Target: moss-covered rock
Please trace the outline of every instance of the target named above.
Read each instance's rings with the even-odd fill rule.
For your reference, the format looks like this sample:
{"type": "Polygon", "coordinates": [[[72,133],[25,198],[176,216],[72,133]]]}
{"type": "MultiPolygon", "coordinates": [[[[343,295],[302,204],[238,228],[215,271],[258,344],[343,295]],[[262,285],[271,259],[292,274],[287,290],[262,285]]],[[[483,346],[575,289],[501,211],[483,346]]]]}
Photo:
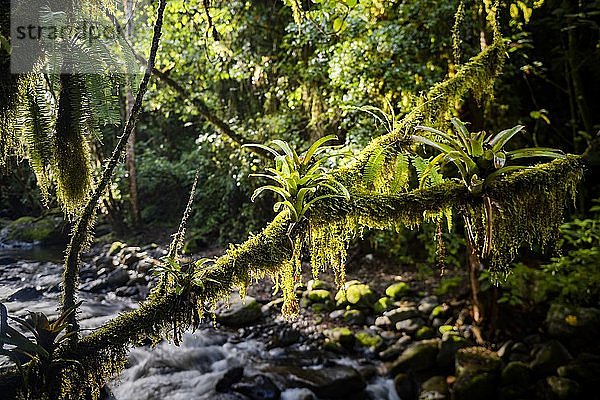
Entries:
{"type": "Polygon", "coordinates": [[[362,325],[365,321],[365,316],[363,312],[359,310],[353,309],[352,309],[345,311],[343,317],[344,321],[348,323],[349,324],[358,325],[362,325]]]}
{"type": "Polygon", "coordinates": [[[369,286],[365,284],[357,284],[349,287],[346,291],[346,298],[349,303],[356,306],[366,308],[371,308],[372,305],[377,299],[375,294],[369,286]]]}
{"type": "Polygon", "coordinates": [[[67,243],[69,230],[61,214],[57,213],[52,213],[38,218],[25,216],[9,223],[7,227],[7,234],[6,239],[9,241],[15,241],[31,243],[36,243],[42,245],[55,245],[67,243]]]}
{"type": "Polygon", "coordinates": [[[386,296],[387,296],[395,300],[399,299],[410,294],[411,290],[409,284],[404,282],[397,282],[387,287],[385,292],[386,296]]]}
{"type": "Polygon", "coordinates": [[[338,343],[345,348],[352,348],[355,342],[355,337],[353,333],[349,328],[345,327],[338,327],[331,329],[324,332],[325,336],[334,342],[338,343]]]}
{"type": "MultiPolygon", "coordinates": [[[[579,398],[580,390],[580,386],[577,382],[570,379],[565,378],[556,376],[550,376],[546,378],[546,382],[549,388],[551,393],[555,399],[560,400],[570,400],[574,399],[579,398]]],[[[598,395],[597,391],[595,394],[598,395]]]]}
{"type": "Polygon", "coordinates": [[[497,390],[497,378],[493,373],[487,372],[467,370],[458,376],[453,386],[453,398],[456,400],[482,400],[495,398],[497,390]]]}
{"type": "Polygon", "coordinates": [[[423,326],[417,330],[414,336],[416,340],[420,340],[429,339],[435,337],[435,330],[432,328],[428,326],[423,326]]]}
{"type": "Polygon", "coordinates": [[[376,315],[380,315],[384,313],[386,311],[390,310],[394,307],[394,303],[392,299],[389,297],[382,297],[373,304],[373,310],[376,315]]]}
{"type": "Polygon", "coordinates": [[[399,358],[389,366],[390,373],[393,375],[411,370],[416,372],[426,370],[435,367],[438,350],[439,340],[434,339],[415,342],[413,343],[403,351],[399,358]]]}
{"type": "Polygon", "coordinates": [[[359,332],[355,335],[356,341],[360,346],[367,347],[372,349],[376,349],[383,343],[383,339],[378,334],[367,330],[359,332]]]}
{"type": "Polygon", "coordinates": [[[548,334],[566,344],[569,348],[578,350],[595,345],[600,334],[600,309],[579,307],[556,303],[551,305],[546,317],[546,321],[548,328],[548,334]]]}
{"type": "Polygon", "coordinates": [[[459,375],[466,371],[485,372],[489,372],[494,374],[499,372],[502,365],[502,361],[497,353],[482,347],[476,346],[469,347],[466,347],[458,350],[456,354],[456,373],[459,375]]]}
{"type": "Polygon", "coordinates": [[[310,290],[307,292],[307,296],[310,301],[314,303],[325,303],[331,300],[332,296],[330,291],[322,289],[313,289],[315,290],[310,290]]]}
{"type": "Polygon", "coordinates": [[[107,253],[107,256],[114,256],[116,255],[127,246],[126,244],[120,241],[116,241],[111,244],[111,245],[107,253]]]}
{"type": "Polygon", "coordinates": [[[307,282],[307,288],[309,291],[314,290],[329,290],[331,289],[331,285],[329,283],[319,279],[312,279],[307,282]]]}
{"type": "Polygon", "coordinates": [[[557,340],[551,340],[540,347],[536,354],[534,359],[530,364],[531,369],[538,375],[545,376],[556,373],[557,368],[570,362],[573,358],[566,348],[557,340]]]}
{"type": "Polygon", "coordinates": [[[532,375],[532,370],[526,363],[518,361],[514,361],[508,363],[504,369],[502,370],[501,379],[503,385],[515,385],[526,386],[531,383],[532,375]]]}
{"type": "Polygon", "coordinates": [[[235,327],[239,327],[248,325],[256,321],[262,317],[261,305],[253,298],[248,296],[242,301],[238,296],[234,296],[230,303],[221,305],[215,312],[216,320],[224,325],[235,327]]]}
{"type": "Polygon", "coordinates": [[[458,332],[449,331],[443,334],[439,353],[437,357],[437,363],[439,367],[450,372],[452,372],[455,366],[455,358],[456,354],[459,349],[469,347],[474,344],[456,333],[458,332]]]}

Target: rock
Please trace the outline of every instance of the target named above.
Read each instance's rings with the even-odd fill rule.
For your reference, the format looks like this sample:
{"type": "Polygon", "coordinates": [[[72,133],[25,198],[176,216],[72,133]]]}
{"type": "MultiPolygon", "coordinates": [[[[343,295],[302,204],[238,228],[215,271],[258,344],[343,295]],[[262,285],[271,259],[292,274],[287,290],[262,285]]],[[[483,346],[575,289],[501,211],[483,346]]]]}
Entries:
{"type": "Polygon", "coordinates": [[[155,263],[150,259],[149,258],[145,258],[139,261],[138,261],[136,265],[135,266],[135,270],[139,273],[145,274],[149,274],[154,267],[155,267],[155,263]]]}
{"type": "Polygon", "coordinates": [[[246,296],[243,302],[238,296],[234,296],[234,299],[230,301],[229,307],[225,304],[223,304],[215,310],[216,320],[226,326],[239,327],[246,326],[258,320],[262,317],[261,305],[253,298],[248,296],[246,296]]]}
{"type": "Polygon", "coordinates": [[[578,307],[555,303],[551,305],[546,317],[546,321],[548,328],[548,333],[550,337],[557,339],[564,343],[570,348],[578,350],[582,350],[592,346],[598,347],[597,340],[600,335],[600,309],[578,307]]]}
{"type": "Polygon", "coordinates": [[[394,307],[394,304],[392,299],[388,297],[382,297],[373,304],[373,310],[376,315],[380,315],[394,307]]]}
{"type": "Polygon", "coordinates": [[[381,316],[376,318],[374,324],[376,325],[375,326],[383,328],[391,327],[392,325],[391,321],[390,320],[387,316],[381,316]]]}
{"type": "Polygon", "coordinates": [[[364,313],[359,310],[352,309],[347,311],[346,311],[343,316],[344,321],[352,325],[362,325],[365,321],[365,317],[364,313]]]}
{"type": "Polygon", "coordinates": [[[513,346],[514,342],[513,340],[509,340],[503,344],[499,349],[497,352],[498,356],[503,359],[507,359],[510,352],[511,347],[513,346]]]}
{"type": "Polygon", "coordinates": [[[308,291],[317,290],[330,290],[332,286],[328,283],[324,281],[317,279],[312,279],[314,280],[309,280],[307,284],[307,289],[308,291]]]}
{"type": "Polygon", "coordinates": [[[502,362],[497,353],[478,346],[473,346],[460,349],[456,354],[456,369],[457,377],[453,387],[454,400],[469,400],[493,398],[495,396],[497,383],[502,362]]]}
{"type": "Polygon", "coordinates": [[[281,396],[281,392],[271,379],[263,375],[257,375],[253,377],[247,379],[249,380],[237,383],[232,386],[232,390],[233,390],[246,396],[252,400],[279,400],[281,396]]]}
{"type": "Polygon", "coordinates": [[[482,400],[495,398],[497,387],[496,388],[497,378],[492,373],[488,372],[466,371],[458,376],[453,386],[453,400],[482,400]]]}
{"type": "Polygon", "coordinates": [[[552,340],[542,345],[543,346],[536,352],[534,360],[530,363],[530,367],[538,376],[547,376],[556,373],[557,368],[570,362],[573,358],[566,348],[561,343],[556,340],[552,340]]]}
{"type": "Polygon", "coordinates": [[[386,348],[378,354],[379,358],[384,361],[388,361],[398,357],[407,347],[412,340],[410,336],[404,335],[398,339],[395,343],[390,346],[386,348]]]}
{"type": "Polygon", "coordinates": [[[600,375],[600,356],[586,353],[582,353],[574,360],[568,364],[557,368],[558,376],[574,380],[586,386],[597,390],[595,383],[600,375]]]}
{"type": "Polygon", "coordinates": [[[314,289],[316,290],[311,290],[307,291],[307,296],[310,301],[314,303],[324,303],[330,300],[331,300],[331,294],[328,290],[320,289],[314,289]]]}
{"type": "Polygon", "coordinates": [[[20,302],[31,301],[39,299],[42,297],[43,292],[34,287],[28,286],[19,289],[8,296],[6,300],[10,302],[11,301],[18,301],[20,302]]]}
{"type": "Polygon", "coordinates": [[[531,369],[526,363],[518,361],[514,361],[508,363],[501,373],[501,378],[502,384],[507,386],[512,385],[528,386],[531,383],[533,375],[531,369]]]}
{"type": "Polygon", "coordinates": [[[397,322],[395,326],[397,331],[403,332],[409,335],[414,335],[419,329],[425,325],[425,321],[420,318],[412,318],[397,322]]]}
{"type": "Polygon", "coordinates": [[[343,327],[337,327],[332,329],[324,331],[324,335],[334,342],[340,343],[344,348],[352,348],[355,341],[355,337],[351,330],[347,328],[343,327]]]}
{"type": "Polygon", "coordinates": [[[290,382],[289,387],[303,387],[308,389],[315,393],[318,398],[347,399],[350,396],[362,392],[367,385],[361,375],[353,368],[346,366],[338,366],[326,367],[319,369],[304,369],[297,366],[287,365],[285,366],[274,366],[267,369],[270,372],[285,376],[290,382]]]}
{"type": "Polygon", "coordinates": [[[121,264],[122,264],[128,267],[131,267],[136,263],[145,257],[146,256],[142,253],[130,252],[132,253],[125,254],[121,259],[121,264]]]}
{"type": "Polygon", "coordinates": [[[434,376],[422,383],[421,390],[421,394],[419,398],[425,400],[444,399],[448,398],[449,394],[449,390],[444,376],[434,376]]]}
{"type": "Polygon", "coordinates": [[[477,346],[472,346],[459,349],[456,353],[456,372],[459,377],[465,371],[499,373],[502,366],[502,361],[496,352],[477,346]]]}
{"type": "Polygon", "coordinates": [[[94,260],[94,263],[97,270],[106,269],[106,270],[110,270],[114,269],[112,257],[107,256],[105,255],[101,255],[94,260]]]}
{"type": "Polygon", "coordinates": [[[382,344],[383,340],[379,335],[369,330],[364,330],[359,332],[355,335],[356,341],[361,346],[370,348],[375,350],[382,344]]]}
{"type": "Polygon", "coordinates": [[[420,391],[420,386],[418,381],[411,372],[408,373],[401,373],[397,375],[394,379],[395,388],[398,395],[402,400],[418,400],[420,391]]]}
{"type": "Polygon", "coordinates": [[[126,244],[122,242],[118,241],[116,241],[112,243],[107,253],[107,256],[113,256],[117,255],[120,251],[126,247],[126,244]]]}
{"type": "Polygon", "coordinates": [[[429,296],[424,298],[423,298],[417,307],[419,312],[423,314],[425,317],[430,316],[431,312],[438,306],[438,298],[435,296],[429,296]]]}
{"type": "Polygon", "coordinates": [[[418,329],[414,336],[416,340],[421,340],[434,338],[436,334],[434,329],[428,326],[422,326],[422,327],[418,329]]]}
{"type": "Polygon", "coordinates": [[[390,320],[391,324],[395,326],[399,322],[408,319],[413,318],[418,316],[418,310],[414,307],[404,306],[388,311],[383,314],[390,320]]]}
{"type": "Polygon", "coordinates": [[[347,310],[333,310],[329,315],[329,316],[331,319],[335,319],[342,318],[344,315],[346,311],[347,310]]]}
{"type": "Polygon", "coordinates": [[[299,340],[300,336],[300,331],[290,326],[286,326],[280,330],[275,340],[275,344],[278,346],[285,347],[295,343],[299,340]]]}
{"type": "Polygon", "coordinates": [[[110,273],[105,279],[107,287],[112,288],[121,287],[119,286],[124,286],[129,282],[130,278],[129,274],[126,270],[121,268],[117,268],[117,269],[110,273]]]}
{"type": "Polygon", "coordinates": [[[580,391],[580,385],[576,382],[570,379],[554,376],[550,376],[545,379],[549,387],[550,391],[555,399],[560,400],[571,400],[579,397],[580,391]]]}
{"type": "Polygon", "coordinates": [[[398,300],[407,295],[410,294],[411,290],[409,284],[404,282],[397,282],[387,287],[385,292],[386,296],[387,296],[395,300],[398,300]]]}
{"type": "Polygon", "coordinates": [[[452,332],[443,334],[438,356],[437,357],[437,363],[439,367],[445,370],[452,371],[455,366],[455,357],[458,350],[464,348],[472,346],[471,342],[455,333],[452,332]]]}
{"type": "Polygon", "coordinates": [[[426,370],[435,366],[438,352],[438,347],[439,341],[435,339],[414,342],[405,349],[397,360],[393,362],[389,368],[391,375],[396,375],[401,372],[405,372],[409,370],[416,372],[426,370]]]}
{"type": "Polygon", "coordinates": [[[7,230],[6,241],[16,241],[32,243],[38,243],[42,245],[53,245],[66,244],[68,241],[68,229],[61,213],[57,213],[50,213],[44,216],[36,218],[35,217],[25,216],[9,223],[6,228],[7,230]]]}
{"type": "Polygon", "coordinates": [[[217,392],[223,392],[221,393],[227,392],[231,389],[232,385],[240,381],[243,377],[244,369],[241,365],[237,367],[234,367],[225,372],[225,373],[217,382],[215,388],[217,392]]]}
{"type": "Polygon", "coordinates": [[[18,260],[12,257],[8,256],[0,256],[0,266],[9,265],[16,263],[18,260]]]}
{"type": "Polygon", "coordinates": [[[377,299],[375,294],[368,285],[362,284],[357,284],[349,287],[346,291],[346,298],[349,303],[360,307],[367,308],[371,308],[372,305],[377,299]]]}
{"type": "Polygon", "coordinates": [[[330,312],[333,307],[333,305],[330,301],[325,303],[311,303],[310,308],[316,313],[326,313],[330,312]]]}
{"type": "Polygon", "coordinates": [[[442,318],[447,317],[450,312],[450,307],[446,304],[441,304],[443,305],[438,305],[434,307],[431,311],[430,316],[429,315],[430,320],[433,320],[437,318],[442,318]]]}

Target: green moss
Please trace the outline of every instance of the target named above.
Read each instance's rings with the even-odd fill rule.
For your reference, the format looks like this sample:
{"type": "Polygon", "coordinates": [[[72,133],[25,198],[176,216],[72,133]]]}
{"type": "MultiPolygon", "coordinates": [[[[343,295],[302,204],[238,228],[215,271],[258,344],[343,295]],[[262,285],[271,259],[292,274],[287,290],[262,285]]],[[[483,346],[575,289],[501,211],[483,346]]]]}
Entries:
{"type": "Polygon", "coordinates": [[[391,309],[394,307],[394,303],[392,299],[388,297],[382,297],[374,303],[373,308],[374,313],[377,315],[381,315],[382,314],[386,311],[391,309]]]}
{"type": "Polygon", "coordinates": [[[346,291],[346,298],[349,303],[358,306],[370,308],[374,302],[376,298],[375,294],[369,286],[365,284],[351,285],[346,291]]]}
{"type": "Polygon", "coordinates": [[[316,290],[311,290],[307,292],[307,296],[308,298],[311,302],[320,303],[324,303],[330,300],[331,300],[331,293],[327,290],[320,289],[316,290]]]}
{"type": "Polygon", "coordinates": [[[404,282],[397,282],[387,287],[385,292],[387,296],[388,296],[393,299],[397,300],[409,294],[411,290],[409,284],[408,284],[404,282]]]}
{"type": "Polygon", "coordinates": [[[355,335],[357,343],[362,346],[371,348],[376,349],[384,340],[377,334],[366,331],[361,331],[355,335]]]}

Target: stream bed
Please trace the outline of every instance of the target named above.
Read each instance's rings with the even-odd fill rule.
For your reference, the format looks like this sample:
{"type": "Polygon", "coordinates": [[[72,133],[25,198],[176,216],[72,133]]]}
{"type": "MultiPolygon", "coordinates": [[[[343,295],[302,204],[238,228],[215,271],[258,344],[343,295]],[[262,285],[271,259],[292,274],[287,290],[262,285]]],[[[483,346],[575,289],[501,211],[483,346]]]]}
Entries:
{"type": "MultiPolygon", "coordinates": [[[[399,400],[393,380],[386,378],[381,362],[365,353],[345,355],[321,350],[315,338],[319,335],[313,321],[302,319],[293,324],[282,319],[274,304],[262,304],[264,316],[256,323],[242,327],[215,326],[213,321],[207,321],[198,331],[185,334],[180,347],[165,341],[153,348],[145,347],[131,349],[126,369],[108,385],[114,399],[122,400],[253,399],[277,399],[298,400],[321,399],[360,399],[399,400]]],[[[23,316],[28,311],[43,312],[50,316],[56,315],[60,292],[62,249],[41,249],[34,246],[4,246],[0,251],[0,299],[7,307],[9,314],[23,316]]],[[[140,260],[135,260],[138,269],[110,268],[112,260],[104,255],[107,249],[93,249],[85,258],[81,278],[80,298],[83,302],[79,316],[84,336],[120,313],[135,309],[148,292],[152,282],[147,271],[139,267],[140,260]]],[[[152,259],[159,258],[161,250],[155,247],[141,250],[152,259]]],[[[9,360],[0,358],[0,365],[7,364],[9,360]]]]}

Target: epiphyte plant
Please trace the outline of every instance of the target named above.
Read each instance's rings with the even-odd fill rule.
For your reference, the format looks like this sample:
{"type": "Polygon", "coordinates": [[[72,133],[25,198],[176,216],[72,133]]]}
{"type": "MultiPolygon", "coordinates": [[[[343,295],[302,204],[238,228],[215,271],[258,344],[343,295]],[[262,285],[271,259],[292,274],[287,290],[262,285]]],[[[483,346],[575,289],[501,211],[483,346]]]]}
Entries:
{"type": "Polygon", "coordinates": [[[272,191],[283,198],[274,205],[274,211],[277,212],[288,209],[291,221],[295,223],[301,220],[315,203],[322,200],[335,197],[349,199],[350,195],[346,187],[331,176],[324,164],[333,157],[340,155],[331,151],[336,147],[325,144],[338,138],[333,135],[328,135],[314,142],[304,154],[300,155],[286,142],[281,140],[272,140],[273,146],[258,144],[249,144],[244,147],[257,147],[270,153],[274,156],[275,168],[266,168],[267,173],[252,174],[249,176],[266,178],[274,181],[277,185],[265,185],[256,189],[251,197],[253,202],[263,191],[272,191]],[[329,192],[322,193],[323,189],[329,192]]]}
{"type": "Polygon", "coordinates": [[[434,137],[427,137],[419,135],[412,135],[412,140],[439,150],[440,154],[433,158],[421,178],[420,186],[422,186],[429,173],[439,165],[451,162],[456,166],[464,183],[472,194],[480,195],[485,187],[503,174],[530,167],[519,165],[506,165],[511,161],[526,158],[565,158],[564,152],[556,149],[542,147],[522,148],[510,151],[505,151],[504,147],[516,134],[523,130],[524,126],[518,125],[495,134],[488,134],[484,131],[478,132],[469,132],[465,123],[456,118],[452,118],[451,122],[457,135],[452,135],[430,127],[418,126],[414,130],[430,133],[434,137]]]}

